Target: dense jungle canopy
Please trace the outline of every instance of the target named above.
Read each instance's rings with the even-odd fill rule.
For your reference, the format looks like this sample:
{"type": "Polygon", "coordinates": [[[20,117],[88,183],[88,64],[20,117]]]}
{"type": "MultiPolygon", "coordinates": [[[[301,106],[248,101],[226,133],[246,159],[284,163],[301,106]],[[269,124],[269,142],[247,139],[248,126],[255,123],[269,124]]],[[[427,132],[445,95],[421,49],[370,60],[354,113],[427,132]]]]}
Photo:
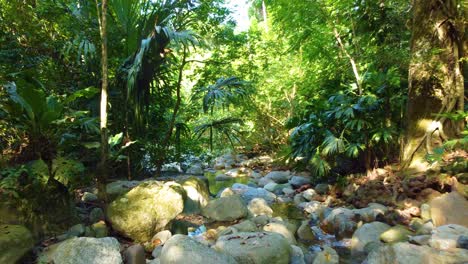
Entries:
{"type": "MultiPolygon", "coordinates": [[[[414,235],[426,235],[420,228],[430,222],[436,228],[456,223],[455,251],[433,253],[432,249],[444,250],[433,234],[428,245],[408,242],[392,249],[395,256],[418,250],[427,255],[435,254],[434,263],[462,263],[468,260],[467,172],[468,118],[465,94],[468,86],[467,41],[468,4],[462,0],[87,0],[0,0],[0,228],[7,230],[0,235],[0,263],[147,263],[217,263],[339,263],[360,263],[367,257],[367,263],[413,263],[402,259],[388,262],[386,238],[379,237],[386,247],[365,247],[368,236],[354,243],[361,227],[377,223],[368,230],[404,229],[414,235]],[[266,232],[255,242],[270,241],[279,257],[252,251],[252,262],[244,262],[239,252],[232,253],[230,245],[239,238],[246,240],[260,235],[247,227],[246,221],[266,232]],[[201,218],[196,226],[179,227],[187,237],[216,237],[215,242],[208,249],[185,237],[174,236],[162,247],[167,239],[156,237],[162,229],[179,235],[175,223],[201,218]],[[254,221],[259,207],[298,225],[288,237],[271,217],[264,225],[254,221]],[[320,232],[332,234],[337,243],[352,236],[349,255],[344,254],[320,232]],[[191,248],[203,247],[203,253],[195,252],[170,253],[170,245],[191,248]],[[223,225],[241,232],[230,238],[212,220],[232,223],[223,225]],[[108,242],[73,241],[73,237],[107,237],[108,242]],[[70,248],[85,248],[93,243],[96,252],[81,255],[70,248]],[[287,238],[287,250],[283,248],[272,233],[279,233],[287,238]],[[325,208],[315,215],[304,203],[315,203],[325,208]],[[321,241],[322,249],[314,252],[310,236],[321,241]],[[58,254],[44,257],[47,248],[56,245],[58,254]],[[143,205],[132,203],[142,197],[156,202],[143,205]],[[303,262],[292,262],[292,256],[299,251],[303,262]],[[248,188],[258,188],[253,201],[248,188]],[[361,214],[364,208],[383,211],[361,214]],[[413,243],[425,249],[404,248],[413,243]],[[420,227],[413,227],[415,218],[421,219],[420,227]],[[182,209],[167,209],[181,202],[182,209]],[[128,225],[131,220],[149,223],[128,225]],[[449,216],[456,211],[461,212],[459,218],[449,216]],[[123,199],[130,201],[126,206],[118,203],[123,199]],[[294,219],[292,211],[302,216],[294,219]],[[423,215],[428,210],[434,216],[423,215]]],[[[422,256],[412,256],[424,263],[422,256]]]]}

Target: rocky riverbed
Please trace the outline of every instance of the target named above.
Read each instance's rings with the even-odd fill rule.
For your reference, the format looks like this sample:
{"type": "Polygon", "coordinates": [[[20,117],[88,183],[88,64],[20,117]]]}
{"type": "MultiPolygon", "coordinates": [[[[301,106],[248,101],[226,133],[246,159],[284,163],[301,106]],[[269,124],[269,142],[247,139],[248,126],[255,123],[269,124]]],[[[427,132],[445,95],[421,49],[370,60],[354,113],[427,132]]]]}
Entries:
{"type": "Polygon", "coordinates": [[[77,207],[81,221],[66,232],[37,243],[25,227],[18,225],[0,225],[0,251],[10,253],[1,255],[0,263],[13,263],[33,248],[38,263],[74,264],[161,263],[247,263],[251,264],[352,263],[384,264],[389,263],[468,263],[468,205],[465,186],[455,179],[451,188],[440,187],[438,191],[427,186],[416,183],[421,175],[417,175],[399,187],[396,183],[388,183],[389,169],[376,171],[375,179],[364,182],[354,181],[343,187],[315,182],[310,173],[271,169],[271,158],[266,156],[249,159],[245,156],[228,154],[216,159],[212,166],[206,167],[201,164],[191,164],[184,174],[141,181],[117,181],[107,184],[107,191],[111,201],[107,206],[99,201],[93,188],[88,188],[79,193],[77,207]]]}

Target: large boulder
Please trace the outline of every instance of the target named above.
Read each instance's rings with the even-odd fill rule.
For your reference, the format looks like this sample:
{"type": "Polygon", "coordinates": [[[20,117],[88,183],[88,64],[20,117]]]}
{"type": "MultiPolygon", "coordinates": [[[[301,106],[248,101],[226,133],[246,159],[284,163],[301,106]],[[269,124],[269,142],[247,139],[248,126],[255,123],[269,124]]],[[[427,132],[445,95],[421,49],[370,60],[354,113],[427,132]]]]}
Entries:
{"type": "Polygon", "coordinates": [[[281,234],[266,232],[241,232],[239,233],[220,237],[217,241],[214,247],[216,249],[234,257],[238,263],[249,264],[288,264],[290,259],[291,248],[287,240],[281,234]]]}
{"type": "Polygon", "coordinates": [[[184,204],[184,213],[199,213],[202,208],[206,206],[209,200],[210,196],[208,187],[206,183],[202,179],[195,177],[191,177],[180,182],[182,186],[186,193],[186,198],[184,204]]]}
{"type": "Polygon", "coordinates": [[[184,205],[184,190],[180,185],[173,182],[162,183],[155,181],[149,181],[139,185],[127,193],[113,201],[107,208],[107,217],[112,225],[113,229],[138,242],[144,242],[148,241],[159,231],[163,230],[166,225],[179,214],[183,211],[184,205]]]}
{"type": "Polygon", "coordinates": [[[69,239],[59,244],[59,245],[53,253],[52,258],[53,263],[68,264],[118,264],[123,263],[121,255],[118,241],[114,238],[109,237],[99,238],[79,237],[81,238],[75,238],[69,239]]]}
{"type": "Polygon", "coordinates": [[[276,201],[276,195],[262,188],[257,188],[248,186],[244,184],[236,183],[232,185],[231,190],[236,194],[240,195],[241,197],[245,202],[247,204],[252,200],[255,198],[262,198],[270,204],[276,201]]]}
{"type": "Polygon", "coordinates": [[[233,264],[237,263],[234,258],[226,254],[217,251],[196,241],[189,237],[182,235],[175,235],[165,243],[160,256],[160,262],[166,264],[183,264],[187,263],[198,264],[216,264],[220,263],[233,264]]]}
{"type": "Polygon", "coordinates": [[[351,244],[351,249],[353,253],[363,252],[367,244],[373,242],[380,243],[379,239],[381,234],[391,228],[390,226],[384,223],[380,222],[372,222],[363,225],[356,230],[352,237],[351,244]]]}
{"type": "Polygon", "coordinates": [[[447,193],[430,201],[429,203],[431,210],[430,210],[433,223],[436,227],[448,224],[456,224],[468,227],[468,201],[459,193],[454,191],[454,192],[447,193]]]}
{"type": "Polygon", "coordinates": [[[215,199],[209,202],[206,207],[202,209],[202,214],[207,217],[214,220],[221,221],[230,221],[242,218],[247,216],[248,212],[247,208],[242,199],[237,195],[231,195],[233,196],[228,196],[215,199]]]}
{"type": "Polygon", "coordinates": [[[462,249],[454,249],[450,251],[445,251],[434,249],[428,246],[421,246],[410,244],[406,242],[401,242],[399,243],[391,244],[380,247],[369,254],[365,262],[365,263],[370,264],[428,264],[426,263],[435,264],[459,264],[468,262],[468,250],[462,249]]]}
{"type": "Polygon", "coordinates": [[[34,240],[32,235],[30,231],[25,227],[21,225],[0,225],[0,263],[15,263],[25,255],[34,245],[34,240]]]}

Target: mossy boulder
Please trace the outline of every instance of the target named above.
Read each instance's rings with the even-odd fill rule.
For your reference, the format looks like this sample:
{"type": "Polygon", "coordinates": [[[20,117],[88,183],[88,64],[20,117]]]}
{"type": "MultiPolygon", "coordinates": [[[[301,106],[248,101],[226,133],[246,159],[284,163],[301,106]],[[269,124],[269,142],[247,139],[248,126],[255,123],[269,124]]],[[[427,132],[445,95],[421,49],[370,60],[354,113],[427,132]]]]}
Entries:
{"type": "Polygon", "coordinates": [[[108,220],[111,222],[113,229],[138,242],[145,242],[150,240],[154,234],[164,229],[167,224],[183,211],[185,194],[182,186],[174,182],[170,182],[164,183],[156,181],[148,181],[141,184],[119,197],[110,204],[106,212],[108,220]]]}
{"type": "Polygon", "coordinates": [[[21,225],[0,225],[0,263],[15,263],[23,257],[34,245],[34,240],[32,235],[30,231],[25,227],[21,225]]]}

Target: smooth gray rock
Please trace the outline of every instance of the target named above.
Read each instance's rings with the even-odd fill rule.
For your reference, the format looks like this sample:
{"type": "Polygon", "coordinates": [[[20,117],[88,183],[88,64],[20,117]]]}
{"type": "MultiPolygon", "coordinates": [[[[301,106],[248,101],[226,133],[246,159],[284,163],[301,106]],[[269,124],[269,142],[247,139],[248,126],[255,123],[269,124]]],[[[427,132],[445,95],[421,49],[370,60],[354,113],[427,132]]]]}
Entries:
{"type": "Polygon", "coordinates": [[[265,175],[264,178],[269,179],[277,183],[284,183],[288,182],[289,176],[290,176],[290,172],[288,171],[272,171],[265,175]]]}
{"type": "Polygon", "coordinates": [[[238,263],[249,264],[288,264],[290,260],[291,248],[287,240],[280,234],[268,232],[243,232],[234,234],[221,237],[218,239],[214,247],[217,250],[230,255],[235,258],[238,263]]]}
{"type": "Polygon", "coordinates": [[[289,182],[292,186],[297,187],[307,184],[311,184],[312,182],[311,178],[310,177],[298,176],[292,176],[289,180],[289,182]]]}
{"type": "Polygon", "coordinates": [[[52,256],[53,263],[68,264],[123,264],[118,241],[114,238],[109,237],[101,238],[78,237],[80,238],[71,238],[61,243],[54,252],[52,256]]]}
{"type": "Polygon", "coordinates": [[[231,196],[223,197],[210,201],[207,206],[202,209],[202,214],[207,217],[214,220],[219,221],[230,221],[242,218],[247,216],[248,212],[247,208],[244,203],[242,199],[237,195],[233,195],[231,196]]]}
{"type": "Polygon", "coordinates": [[[432,232],[432,236],[429,240],[429,245],[433,248],[437,249],[446,250],[456,248],[460,237],[464,236],[467,237],[468,235],[468,228],[458,225],[454,224],[451,224],[438,227],[432,232]]]}
{"type": "Polygon", "coordinates": [[[188,263],[195,264],[221,264],[219,263],[233,264],[237,263],[234,258],[226,254],[224,254],[209,247],[204,245],[197,241],[187,236],[181,235],[175,235],[166,242],[162,250],[160,257],[160,262],[166,264],[184,264],[188,263]]]}
{"type": "Polygon", "coordinates": [[[380,243],[380,235],[384,232],[391,228],[390,226],[384,223],[380,222],[372,222],[363,225],[356,230],[352,237],[351,243],[351,247],[352,253],[357,254],[355,253],[363,252],[366,245],[371,242],[375,242],[380,243]]]}
{"type": "Polygon", "coordinates": [[[146,264],[145,251],[143,246],[139,244],[138,244],[128,247],[123,253],[125,261],[126,264],[146,264]]]}
{"type": "Polygon", "coordinates": [[[459,264],[468,262],[468,250],[456,248],[450,251],[445,251],[434,249],[428,246],[421,246],[415,245],[405,242],[401,242],[382,246],[375,250],[370,252],[365,261],[365,263],[370,264],[425,264],[429,263],[432,264],[459,264]]]}
{"type": "Polygon", "coordinates": [[[245,202],[247,204],[252,200],[255,198],[262,198],[267,201],[267,203],[271,204],[272,203],[276,200],[276,195],[262,188],[256,188],[248,186],[243,184],[238,183],[234,183],[236,184],[232,185],[231,190],[235,193],[241,196],[241,197],[245,202]]]}

